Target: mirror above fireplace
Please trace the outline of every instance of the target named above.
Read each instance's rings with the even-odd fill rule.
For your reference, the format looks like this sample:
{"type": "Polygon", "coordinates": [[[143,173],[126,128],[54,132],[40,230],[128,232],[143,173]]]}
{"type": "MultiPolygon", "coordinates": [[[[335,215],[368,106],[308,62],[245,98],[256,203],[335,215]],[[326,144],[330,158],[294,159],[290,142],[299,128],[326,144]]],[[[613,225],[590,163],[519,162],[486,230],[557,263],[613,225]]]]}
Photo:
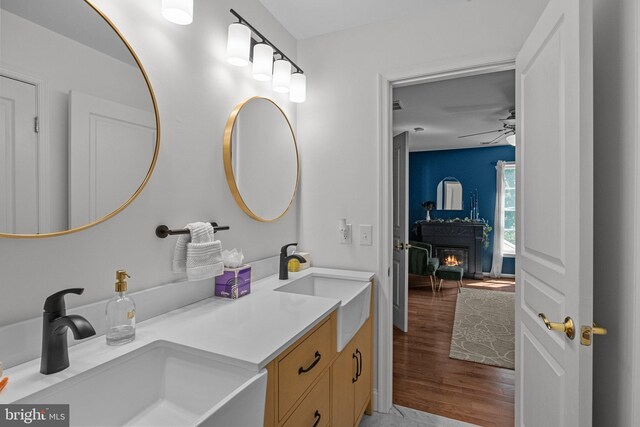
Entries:
{"type": "Polygon", "coordinates": [[[447,177],[440,181],[437,187],[437,193],[436,210],[451,210],[456,211],[463,210],[463,189],[459,180],[454,177],[447,177]]]}

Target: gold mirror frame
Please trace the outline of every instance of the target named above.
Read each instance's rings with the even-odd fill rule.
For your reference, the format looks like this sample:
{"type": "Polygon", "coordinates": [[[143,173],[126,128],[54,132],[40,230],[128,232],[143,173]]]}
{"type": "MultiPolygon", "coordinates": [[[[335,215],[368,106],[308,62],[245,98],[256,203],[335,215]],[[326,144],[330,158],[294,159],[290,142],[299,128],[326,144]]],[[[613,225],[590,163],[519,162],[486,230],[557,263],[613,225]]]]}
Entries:
{"type": "Polygon", "coordinates": [[[283,110],[272,100],[268,98],[259,96],[255,96],[241,102],[235,106],[228,119],[226,124],[224,133],[223,150],[224,169],[227,183],[234,199],[243,212],[256,221],[265,222],[273,222],[283,217],[290,209],[296,196],[299,182],[300,168],[299,152],[295,133],[287,116],[283,110]],[[296,157],[296,179],[295,184],[291,198],[287,207],[280,215],[272,219],[265,219],[255,214],[249,207],[244,200],[241,195],[234,176],[232,162],[232,137],[237,117],[244,106],[246,106],[251,100],[262,99],[271,102],[281,113],[290,129],[294,145],[296,157]]]}
{"type": "Polygon", "coordinates": [[[144,179],[134,194],[123,204],[118,208],[109,214],[91,223],[75,228],[67,230],[40,234],[22,234],[0,233],[0,238],[15,238],[22,239],[43,238],[59,236],[65,235],[82,231],[106,221],[110,219],[122,211],[132,203],[139,195],[143,190],[148,182],[154,170],[156,164],[160,146],[160,118],[156,98],[148,76],[139,58],[127,40],[111,20],[100,10],[88,0],[83,1],[90,7],[109,25],[122,41],[134,59],[142,74],[150,94],[156,122],[156,140],[154,152],[151,164],[147,173],[144,179]]]}

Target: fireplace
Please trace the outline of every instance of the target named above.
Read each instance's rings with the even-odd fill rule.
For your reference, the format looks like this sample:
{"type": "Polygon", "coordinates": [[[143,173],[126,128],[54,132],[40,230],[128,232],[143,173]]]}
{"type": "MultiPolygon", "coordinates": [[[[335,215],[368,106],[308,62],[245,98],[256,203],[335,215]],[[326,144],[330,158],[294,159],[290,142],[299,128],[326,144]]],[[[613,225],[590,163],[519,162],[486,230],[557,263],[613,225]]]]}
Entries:
{"type": "Polygon", "coordinates": [[[464,269],[464,277],[468,278],[479,279],[483,279],[482,268],[482,259],[483,223],[454,222],[418,221],[416,240],[428,243],[432,245],[434,249],[433,256],[439,258],[441,265],[446,265],[446,257],[453,256],[459,262],[461,262],[464,269]]]}
{"type": "Polygon", "coordinates": [[[468,248],[464,247],[436,247],[435,250],[436,257],[440,260],[440,265],[453,266],[459,266],[463,268],[465,272],[468,271],[469,263],[468,261],[469,257],[469,253],[468,248]]]}

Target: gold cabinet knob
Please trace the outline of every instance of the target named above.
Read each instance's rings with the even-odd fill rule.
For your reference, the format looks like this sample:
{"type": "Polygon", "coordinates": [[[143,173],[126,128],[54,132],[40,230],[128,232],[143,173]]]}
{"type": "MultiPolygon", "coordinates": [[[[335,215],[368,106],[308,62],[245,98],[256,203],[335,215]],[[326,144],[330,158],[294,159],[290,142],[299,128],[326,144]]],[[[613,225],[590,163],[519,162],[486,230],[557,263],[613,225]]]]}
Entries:
{"type": "Polygon", "coordinates": [[[575,325],[571,317],[566,317],[564,322],[560,323],[554,322],[550,322],[544,313],[539,313],[538,316],[544,323],[547,329],[554,331],[564,332],[569,339],[573,340],[575,337],[575,325]]]}

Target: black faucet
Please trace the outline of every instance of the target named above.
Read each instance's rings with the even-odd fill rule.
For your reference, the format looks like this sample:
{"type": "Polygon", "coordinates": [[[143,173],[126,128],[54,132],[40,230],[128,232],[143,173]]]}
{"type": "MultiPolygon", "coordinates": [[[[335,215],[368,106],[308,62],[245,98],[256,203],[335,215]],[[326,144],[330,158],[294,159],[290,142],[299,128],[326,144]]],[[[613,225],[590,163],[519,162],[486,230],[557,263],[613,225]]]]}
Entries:
{"type": "Polygon", "coordinates": [[[69,293],[80,295],[84,292],[84,288],[73,288],[60,291],[53,294],[46,299],[44,306],[42,344],[41,365],[40,372],[47,375],[59,372],[69,367],[67,339],[67,329],[71,329],[76,340],[87,338],[96,334],[95,330],[92,326],[84,317],[77,315],[66,315],[66,310],[64,296],[69,293]]]}
{"type": "Polygon", "coordinates": [[[279,280],[288,280],[288,262],[292,259],[296,259],[303,264],[307,260],[300,255],[294,254],[287,256],[287,248],[290,246],[297,246],[297,243],[289,243],[291,244],[284,245],[281,249],[280,255],[279,272],[279,280]]]}

